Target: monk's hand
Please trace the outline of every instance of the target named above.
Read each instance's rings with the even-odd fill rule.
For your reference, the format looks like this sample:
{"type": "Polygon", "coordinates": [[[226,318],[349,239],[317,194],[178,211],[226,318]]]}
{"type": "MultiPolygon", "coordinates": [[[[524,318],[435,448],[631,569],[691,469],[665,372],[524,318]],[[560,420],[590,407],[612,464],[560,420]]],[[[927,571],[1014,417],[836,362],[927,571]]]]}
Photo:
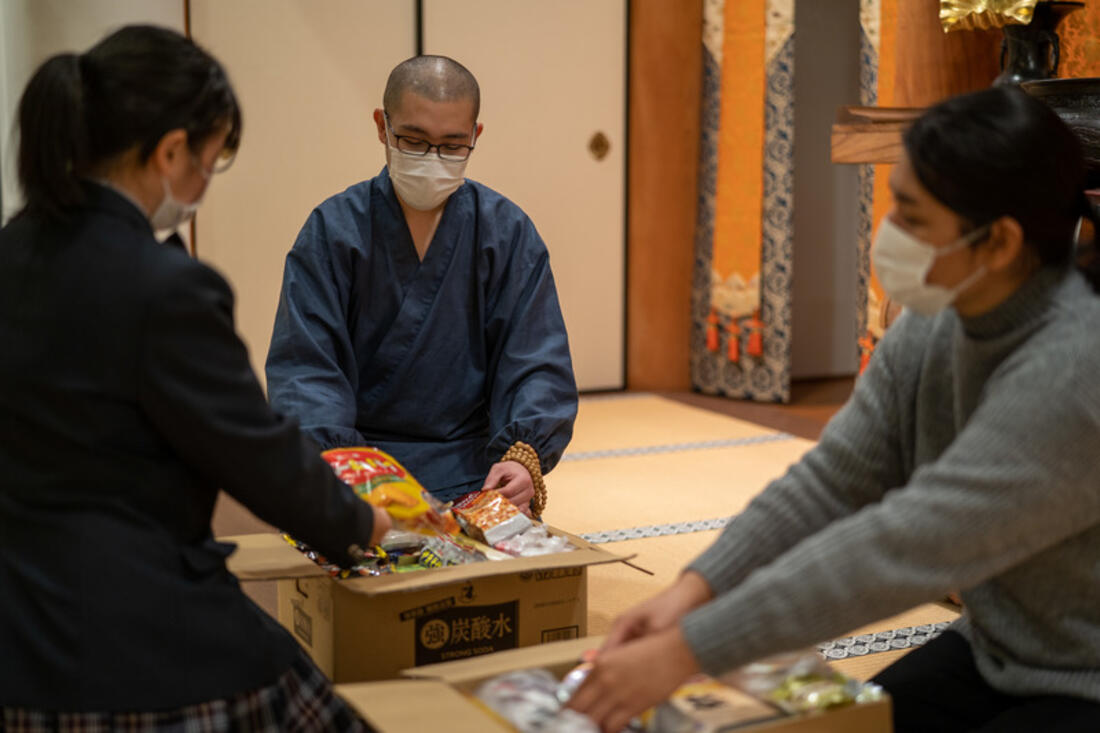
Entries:
{"type": "Polygon", "coordinates": [[[482,489],[495,489],[525,513],[530,514],[530,502],[534,495],[534,487],[532,477],[523,465],[515,461],[502,461],[493,465],[486,479],[482,489]]]}
{"type": "Polygon", "coordinates": [[[601,653],[635,640],[676,627],[685,614],[712,599],[712,590],[700,574],[686,570],[677,581],[659,594],[631,608],[614,621],[601,649],[601,653]]]}
{"type": "Polygon", "coordinates": [[[676,625],[659,633],[599,652],[585,681],[568,703],[568,707],[587,715],[606,733],[618,733],[637,715],[667,699],[669,695],[699,669],[697,661],[683,638],[680,628],[676,625]]]}

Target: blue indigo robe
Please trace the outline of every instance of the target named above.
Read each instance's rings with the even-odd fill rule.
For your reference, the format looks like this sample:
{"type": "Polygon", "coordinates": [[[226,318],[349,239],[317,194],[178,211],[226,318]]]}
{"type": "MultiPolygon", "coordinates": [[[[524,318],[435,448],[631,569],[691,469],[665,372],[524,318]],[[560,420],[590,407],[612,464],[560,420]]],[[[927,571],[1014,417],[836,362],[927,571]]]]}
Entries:
{"type": "Polygon", "coordinates": [[[493,463],[516,441],[528,442],[540,455],[543,473],[554,468],[571,437],[578,400],[566,333],[545,246],[529,218],[513,202],[469,179],[449,198],[424,259],[420,261],[386,169],[377,176],[326,200],[311,213],[286,260],[283,283],[266,370],[269,399],[276,410],[295,417],[322,448],[373,445],[393,455],[433,494],[445,501],[480,487],[493,463]]]}

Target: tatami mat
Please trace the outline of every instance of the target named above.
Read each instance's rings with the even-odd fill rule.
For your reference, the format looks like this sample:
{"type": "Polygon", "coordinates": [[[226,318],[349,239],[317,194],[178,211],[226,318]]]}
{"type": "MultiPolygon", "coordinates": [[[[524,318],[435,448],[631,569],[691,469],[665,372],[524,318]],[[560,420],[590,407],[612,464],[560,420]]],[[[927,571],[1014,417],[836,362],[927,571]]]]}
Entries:
{"type": "Polygon", "coordinates": [[[720,532],[709,531],[689,534],[624,541],[602,545],[605,550],[622,555],[636,555],[632,563],[652,573],[648,574],[621,563],[613,563],[589,567],[588,635],[599,635],[607,633],[614,619],[628,609],[663,590],[677,578],[684,567],[712,543],[720,532]]]}
{"type": "Polygon", "coordinates": [[[848,632],[845,636],[856,636],[866,634],[872,634],[879,631],[954,621],[959,615],[957,611],[936,603],[930,603],[921,605],[903,613],[878,621],[848,632]]]}
{"type": "Polygon", "coordinates": [[[638,395],[622,398],[581,398],[573,438],[566,452],[566,456],[597,451],[654,446],[726,439],[736,439],[776,433],[771,430],[755,424],[687,405],[654,395],[638,395]]]}
{"type": "MultiPolygon", "coordinates": [[[[582,399],[573,440],[562,463],[547,477],[549,501],[543,517],[548,523],[574,533],[600,536],[594,543],[621,537],[615,530],[656,533],[652,526],[726,518],[739,512],[759,492],[813,446],[813,442],[654,395],[626,394],[582,399]]],[[[619,555],[637,555],[631,562],[649,573],[619,563],[591,566],[588,571],[588,635],[605,635],[617,616],[672,584],[684,567],[712,543],[721,530],[690,531],[687,525],[660,529],[685,533],[606,542],[600,546],[619,555]]],[[[928,604],[846,633],[846,637],[951,621],[957,612],[936,604],[928,604]]],[[[829,662],[842,672],[866,680],[910,650],[904,649],[866,654],[829,662]]]]}
{"type": "MultiPolygon", "coordinates": [[[[586,535],[615,536],[614,530],[650,531],[651,526],[728,517],[737,513],[772,480],[780,476],[814,444],[746,422],[650,395],[636,395],[620,398],[582,399],[575,434],[564,461],[547,477],[549,500],[544,518],[553,525],[586,535]]],[[[720,529],[610,542],[602,546],[620,555],[636,555],[632,562],[652,575],[621,563],[589,568],[589,635],[605,634],[620,614],[671,585],[685,566],[713,542],[720,529]]],[[[844,638],[917,627],[923,630],[956,618],[956,611],[936,604],[927,604],[842,634],[844,638]]],[[[838,669],[860,679],[868,679],[910,650],[900,649],[860,655],[830,662],[838,669]]]]}
{"type": "MultiPolygon", "coordinates": [[[[718,530],[684,535],[641,539],[607,544],[605,548],[618,554],[636,556],[631,562],[653,573],[649,575],[626,565],[614,564],[594,566],[589,569],[589,605],[588,618],[590,635],[606,635],[616,617],[630,608],[663,590],[675,580],[684,567],[708,547],[718,535],[718,530]]],[[[938,604],[924,604],[905,612],[861,627],[842,635],[848,637],[910,627],[925,626],[955,620],[958,612],[938,604]]],[[[906,649],[862,655],[829,663],[840,671],[858,679],[869,679],[910,650],[906,649]]]]}
{"type": "Polygon", "coordinates": [[[830,662],[830,666],[848,677],[862,681],[870,680],[881,671],[885,669],[913,649],[903,649],[830,662]]]}
{"type": "MultiPolygon", "coordinates": [[[[921,605],[903,613],[864,626],[843,635],[849,637],[874,634],[878,632],[915,627],[925,627],[954,621],[959,615],[958,610],[936,603],[929,603],[921,605]]],[[[831,665],[843,673],[860,680],[867,680],[913,649],[909,648],[873,653],[860,656],[853,656],[846,659],[829,661],[831,665]]]]}
{"type": "Polygon", "coordinates": [[[793,438],[783,441],[722,448],[640,456],[620,457],[560,464],[547,478],[548,503],[543,516],[548,523],[575,533],[586,533],[638,526],[724,517],[738,512],[773,479],[779,476],[814,444],[810,441],[793,438]]]}

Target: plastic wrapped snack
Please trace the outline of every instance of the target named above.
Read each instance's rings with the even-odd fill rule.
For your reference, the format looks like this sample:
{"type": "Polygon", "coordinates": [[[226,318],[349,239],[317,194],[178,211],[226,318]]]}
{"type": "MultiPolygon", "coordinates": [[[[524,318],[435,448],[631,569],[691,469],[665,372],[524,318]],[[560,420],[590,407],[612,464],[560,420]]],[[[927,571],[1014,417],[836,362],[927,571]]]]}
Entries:
{"type": "Polygon", "coordinates": [[[558,535],[551,535],[543,525],[537,524],[522,533],[496,543],[494,547],[513,556],[522,557],[528,557],[575,550],[566,537],[558,535]]]}
{"type": "Polygon", "coordinates": [[[466,533],[488,545],[493,546],[528,529],[532,526],[529,518],[518,510],[513,504],[496,490],[489,489],[465,495],[454,503],[453,510],[466,533]]]}
{"type": "Polygon", "coordinates": [[[498,550],[480,541],[475,539],[464,533],[459,534],[449,538],[464,549],[476,553],[485,559],[493,561],[509,560],[515,557],[508,553],[498,550]]]}
{"type": "Polygon", "coordinates": [[[476,550],[465,546],[454,541],[449,537],[441,535],[427,538],[421,551],[421,563],[429,567],[466,564],[472,562],[485,561],[485,556],[476,550]],[[432,559],[437,559],[439,564],[432,564],[432,559]]]}
{"type": "Polygon", "coordinates": [[[722,681],[739,688],[759,699],[772,703],[787,713],[801,713],[838,707],[854,703],[872,702],[882,698],[883,692],[877,685],[859,682],[834,671],[813,649],[773,656],[745,666],[722,677],[722,681]]]}
{"type": "Polygon", "coordinates": [[[322,555],[314,550],[307,544],[294,538],[288,534],[281,535],[285,541],[323,569],[332,577],[342,579],[353,577],[382,575],[393,572],[391,559],[384,550],[378,547],[365,552],[356,564],[350,567],[342,567],[330,562],[322,555]]]}
{"type": "Polygon", "coordinates": [[[419,551],[426,541],[426,537],[423,533],[404,530],[394,530],[390,529],[382,538],[380,542],[382,549],[388,552],[398,551],[401,552],[412,552],[419,551]]]}
{"type": "Polygon", "coordinates": [[[558,685],[555,693],[558,700],[561,705],[565,706],[587,678],[593,667],[592,659],[594,659],[595,654],[594,650],[586,654],[586,660],[566,674],[558,685]]]}
{"type": "Polygon", "coordinates": [[[559,682],[547,670],[534,669],[508,673],[484,682],[475,694],[478,699],[514,726],[521,733],[599,733],[598,727],[586,716],[569,709],[564,709],[558,697],[559,682]]]}
{"type": "Polygon", "coordinates": [[[392,518],[396,529],[453,535],[459,533],[459,528],[449,510],[440,502],[430,495],[402,465],[386,453],[374,448],[357,447],[334,449],[323,452],[322,456],[333,468],[338,477],[353,488],[365,500],[386,510],[392,518]]]}

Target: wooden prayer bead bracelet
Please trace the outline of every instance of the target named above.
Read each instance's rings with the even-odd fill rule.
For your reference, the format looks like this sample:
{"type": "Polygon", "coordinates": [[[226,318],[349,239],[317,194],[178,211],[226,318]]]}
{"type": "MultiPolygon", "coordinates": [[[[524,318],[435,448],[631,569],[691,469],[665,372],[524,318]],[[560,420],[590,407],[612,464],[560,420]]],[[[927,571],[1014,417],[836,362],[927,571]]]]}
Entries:
{"type": "Polygon", "coordinates": [[[501,458],[501,462],[508,461],[514,461],[523,465],[531,476],[534,488],[534,495],[530,503],[532,514],[536,517],[540,517],[545,508],[547,497],[545,485],[537,452],[527,443],[516,441],[501,458]]]}

